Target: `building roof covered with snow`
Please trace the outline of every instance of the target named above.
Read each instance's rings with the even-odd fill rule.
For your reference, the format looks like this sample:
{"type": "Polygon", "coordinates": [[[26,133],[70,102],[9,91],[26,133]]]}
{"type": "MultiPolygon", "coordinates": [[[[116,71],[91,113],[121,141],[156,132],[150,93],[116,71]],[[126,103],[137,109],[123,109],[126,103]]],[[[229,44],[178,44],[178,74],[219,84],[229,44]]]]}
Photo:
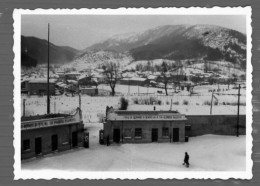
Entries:
{"type": "MultiPolygon", "coordinates": [[[[38,78],[34,79],[30,79],[29,82],[30,83],[47,83],[47,78],[38,78]]],[[[54,79],[49,79],[49,83],[54,83],[57,81],[54,79]]]]}

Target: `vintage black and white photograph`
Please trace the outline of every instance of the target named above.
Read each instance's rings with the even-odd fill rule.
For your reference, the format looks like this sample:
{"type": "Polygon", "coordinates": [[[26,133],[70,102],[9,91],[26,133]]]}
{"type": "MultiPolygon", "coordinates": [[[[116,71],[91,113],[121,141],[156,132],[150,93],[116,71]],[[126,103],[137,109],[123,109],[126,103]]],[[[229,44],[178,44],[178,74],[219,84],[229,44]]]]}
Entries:
{"type": "Polygon", "coordinates": [[[15,178],[49,179],[54,178],[73,179],[77,178],[96,179],[120,178],[124,179],[167,178],[218,178],[222,179],[235,178],[248,179],[252,177],[252,162],[251,158],[252,144],[252,116],[251,93],[252,89],[251,42],[251,7],[227,8],[208,8],[109,9],[49,10],[38,9],[34,10],[14,10],[14,74],[15,78],[14,101],[14,118],[15,178]]]}

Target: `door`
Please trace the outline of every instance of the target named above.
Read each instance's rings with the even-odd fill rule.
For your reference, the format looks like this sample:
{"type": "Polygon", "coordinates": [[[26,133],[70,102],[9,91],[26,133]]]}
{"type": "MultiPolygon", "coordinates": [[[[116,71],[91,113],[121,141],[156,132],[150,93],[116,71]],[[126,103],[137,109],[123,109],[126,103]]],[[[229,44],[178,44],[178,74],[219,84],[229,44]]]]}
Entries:
{"type": "Polygon", "coordinates": [[[179,140],[179,128],[173,128],[173,142],[178,142],[179,140]]]}
{"type": "Polygon", "coordinates": [[[77,132],[72,132],[72,147],[77,147],[78,145],[78,136],[77,132]]]}
{"type": "Polygon", "coordinates": [[[42,141],[41,137],[37,137],[39,138],[35,138],[35,154],[38,155],[42,153],[42,141]]]}
{"type": "Polygon", "coordinates": [[[157,142],[158,140],[158,128],[152,128],[152,137],[151,135],[152,139],[152,142],[157,142]]]}
{"type": "Polygon", "coordinates": [[[120,141],[120,129],[114,129],[113,137],[113,141],[117,143],[121,142],[120,141]]]}
{"type": "Polygon", "coordinates": [[[54,151],[58,150],[58,136],[56,135],[52,135],[52,151],[54,151]]]}

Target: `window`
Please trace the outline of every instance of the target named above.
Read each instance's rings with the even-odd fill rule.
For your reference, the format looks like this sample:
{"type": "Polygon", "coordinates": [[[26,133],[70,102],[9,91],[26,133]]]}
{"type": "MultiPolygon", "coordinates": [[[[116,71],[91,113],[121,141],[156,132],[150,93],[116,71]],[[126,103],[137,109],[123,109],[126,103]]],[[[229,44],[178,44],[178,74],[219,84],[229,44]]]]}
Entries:
{"type": "Polygon", "coordinates": [[[23,141],[23,150],[25,151],[30,150],[30,141],[31,140],[27,139],[23,141]]]}
{"type": "Polygon", "coordinates": [[[163,127],[162,130],[162,136],[164,137],[168,137],[169,135],[169,128],[165,127],[163,127]]]}
{"type": "Polygon", "coordinates": [[[186,125],[185,128],[186,131],[191,131],[191,125],[186,125]]]}
{"type": "Polygon", "coordinates": [[[131,128],[128,128],[124,129],[124,137],[127,138],[131,138],[132,137],[131,132],[131,128]]]}
{"type": "Polygon", "coordinates": [[[135,137],[137,138],[141,138],[142,136],[142,128],[135,128],[135,137]]]}

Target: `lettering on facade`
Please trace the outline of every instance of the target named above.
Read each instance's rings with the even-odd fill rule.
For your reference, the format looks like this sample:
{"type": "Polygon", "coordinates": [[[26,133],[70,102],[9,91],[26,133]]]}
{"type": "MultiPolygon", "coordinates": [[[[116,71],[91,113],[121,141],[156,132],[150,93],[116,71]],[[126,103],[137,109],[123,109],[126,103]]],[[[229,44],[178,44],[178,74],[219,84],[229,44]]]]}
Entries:
{"type": "Polygon", "coordinates": [[[59,125],[63,125],[68,124],[72,122],[76,122],[76,118],[64,118],[60,119],[45,121],[35,121],[23,123],[21,124],[21,128],[22,130],[39,128],[55,126],[59,125]]]}
{"type": "Polygon", "coordinates": [[[173,119],[178,119],[183,117],[180,115],[141,115],[143,116],[139,115],[134,115],[132,116],[124,116],[123,119],[128,120],[140,120],[155,119],[166,119],[164,120],[173,119]]]}

